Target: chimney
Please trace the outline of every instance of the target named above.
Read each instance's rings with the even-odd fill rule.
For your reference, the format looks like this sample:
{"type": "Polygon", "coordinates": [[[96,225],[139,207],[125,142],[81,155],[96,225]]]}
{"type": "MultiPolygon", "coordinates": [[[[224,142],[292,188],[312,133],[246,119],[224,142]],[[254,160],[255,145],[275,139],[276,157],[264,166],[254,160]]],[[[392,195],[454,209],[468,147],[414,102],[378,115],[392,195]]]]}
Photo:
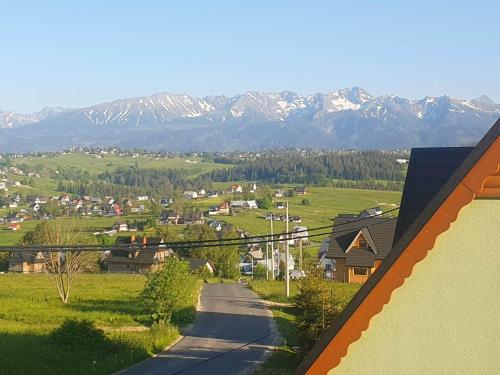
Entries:
{"type": "Polygon", "coordinates": [[[132,243],[136,241],[136,235],[134,234],[132,234],[130,238],[130,243],[132,243]]]}
{"type": "Polygon", "coordinates": [[[143,238],[143,246],[146,246],[147,244],[147,238],[145,235],[143,238]]]}

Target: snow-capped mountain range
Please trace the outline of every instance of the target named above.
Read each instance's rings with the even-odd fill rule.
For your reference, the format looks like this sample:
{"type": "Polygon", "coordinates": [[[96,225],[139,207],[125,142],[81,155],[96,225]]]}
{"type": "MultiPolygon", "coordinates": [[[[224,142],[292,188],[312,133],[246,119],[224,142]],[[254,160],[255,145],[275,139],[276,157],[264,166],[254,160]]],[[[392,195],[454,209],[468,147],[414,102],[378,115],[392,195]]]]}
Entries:
{"type": "Polygon", "coordinates": [[[183,94],[160,93],[149,96],[123,99],[79,109],[47,108],[37,113],[25,114],[0,111],[0,147],[7,151],[25,151],[89,145],[133,147],[179,151],[219,151],[284,147],[371,148],[395,148],[438,145],[462,145],[475,143],[500,116],[500,106],[485,96],[472,100],[466,100],[444,96],[413,100],[392,95],[376,97],[359,87],[304,96],[288,91],[275,93],[249,92],[231,97],[220,96],[195,97],[183,94]]]}

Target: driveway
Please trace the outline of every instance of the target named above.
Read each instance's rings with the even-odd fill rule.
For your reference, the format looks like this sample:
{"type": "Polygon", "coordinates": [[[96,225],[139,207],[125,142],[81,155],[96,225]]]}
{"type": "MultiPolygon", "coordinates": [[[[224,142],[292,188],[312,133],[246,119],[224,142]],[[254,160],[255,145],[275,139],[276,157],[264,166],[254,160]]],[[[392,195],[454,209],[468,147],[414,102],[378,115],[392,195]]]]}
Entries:
{"type": "Polygon", "coordinates": [[[271,313],[261,301],[256,294],[243,284],[205,284],[201,294],[200,303],[195,323],[190,331],[175,345],[167,351],[161,353],[155,357],[140,363],[120,373],[125,375],[154,374],[234,374],[249,373],[264,361],[266,356],[272,351],[272,346],[276,339],[276,331],[271,313]]]}

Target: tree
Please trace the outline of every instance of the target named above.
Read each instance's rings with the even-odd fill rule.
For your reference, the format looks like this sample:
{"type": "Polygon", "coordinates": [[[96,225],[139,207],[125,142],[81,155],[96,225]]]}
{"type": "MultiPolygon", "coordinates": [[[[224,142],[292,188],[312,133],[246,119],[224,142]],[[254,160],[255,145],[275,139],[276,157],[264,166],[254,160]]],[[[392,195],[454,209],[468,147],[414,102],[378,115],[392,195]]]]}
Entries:
{"type": "Polygon", "coordinates": [[[53,201],[51,200],[46,203],[40,206],[40,212],[41,214],[45,214],[52,217],[56,217],[61,216],[62,211],[57,201],[53,201]]]}
{"type": "Polygon", "coordinates": [[[311,205],[311,200],[306,198],[304,198],[303,200],[302,198],[301,205],[311,205]]]}
{"type": "Polygon", "coordinates": [[[253,278],[256,279],[266,279],[267,273],[267,269],[265,265],[261,264],[257,264],[253,269],[253,278]]]}
{"type": "Polygon", "coordinates": [[[295,305],[298,311],[296,322],[297,326],[301,332],[306,346],[312,345],[316,341],[321,338],[325,330],[331,325],[341,309],[341,304],[334,294],[330,284],[331,282],[324,279],[322,269],[314,266],[309,269],[306,277],[301,280],[299,286],[299,292],[296,298],[295,305]]]}
{"type": "Polygon", "coordinates": [[[272,202],[270,198],[266,196],[261,198],[260,198],[256,201],[259,208],[262,209],[270,209],[272,205],[272,202]]]}
{"type": "Polygon", "coordinates": [[[189,264],[188,262],[180,260],[176,256],[171,256],[166,259],[164,266],[160,271],[148,274],[146,284],[141,296],[143,306],[153,321],[163,324],[171,321],[172,314],[183,308],[190,299],[190,288],[187,287],[192,281],[189,264]]]}
{"type": "MultiPolygon", "coordinates": [[[[61,300],[65,304],[68,302],[72,285],[79,274],[91,272],[97,269],[98,254],[79,250],[68,252],[55,251],[48,251],[44,253],[44,260],[47,271],[53,275],[54,281],[61,300]]],[[[83,236],[78,228],[72,223],[58,219],[50,222],[44,221],[38,224],[33,231],[28,232],[23,238],[23,242],[27,244],[48,245],[55,248],[62,245],[75,245],[89,243],[89,239],[83,236]]]]}

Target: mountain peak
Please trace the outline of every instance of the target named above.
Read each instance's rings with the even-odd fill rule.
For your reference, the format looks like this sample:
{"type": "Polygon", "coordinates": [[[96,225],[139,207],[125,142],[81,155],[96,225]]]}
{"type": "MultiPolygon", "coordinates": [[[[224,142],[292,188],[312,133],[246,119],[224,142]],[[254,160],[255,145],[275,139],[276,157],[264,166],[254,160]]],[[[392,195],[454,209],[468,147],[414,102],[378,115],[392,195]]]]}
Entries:
{"type": "Polygon", "coordinates": [[[477,98],[471,100],[471,102],[488,105],[497,105],[491,98],[483,94],[477,98]]]}

